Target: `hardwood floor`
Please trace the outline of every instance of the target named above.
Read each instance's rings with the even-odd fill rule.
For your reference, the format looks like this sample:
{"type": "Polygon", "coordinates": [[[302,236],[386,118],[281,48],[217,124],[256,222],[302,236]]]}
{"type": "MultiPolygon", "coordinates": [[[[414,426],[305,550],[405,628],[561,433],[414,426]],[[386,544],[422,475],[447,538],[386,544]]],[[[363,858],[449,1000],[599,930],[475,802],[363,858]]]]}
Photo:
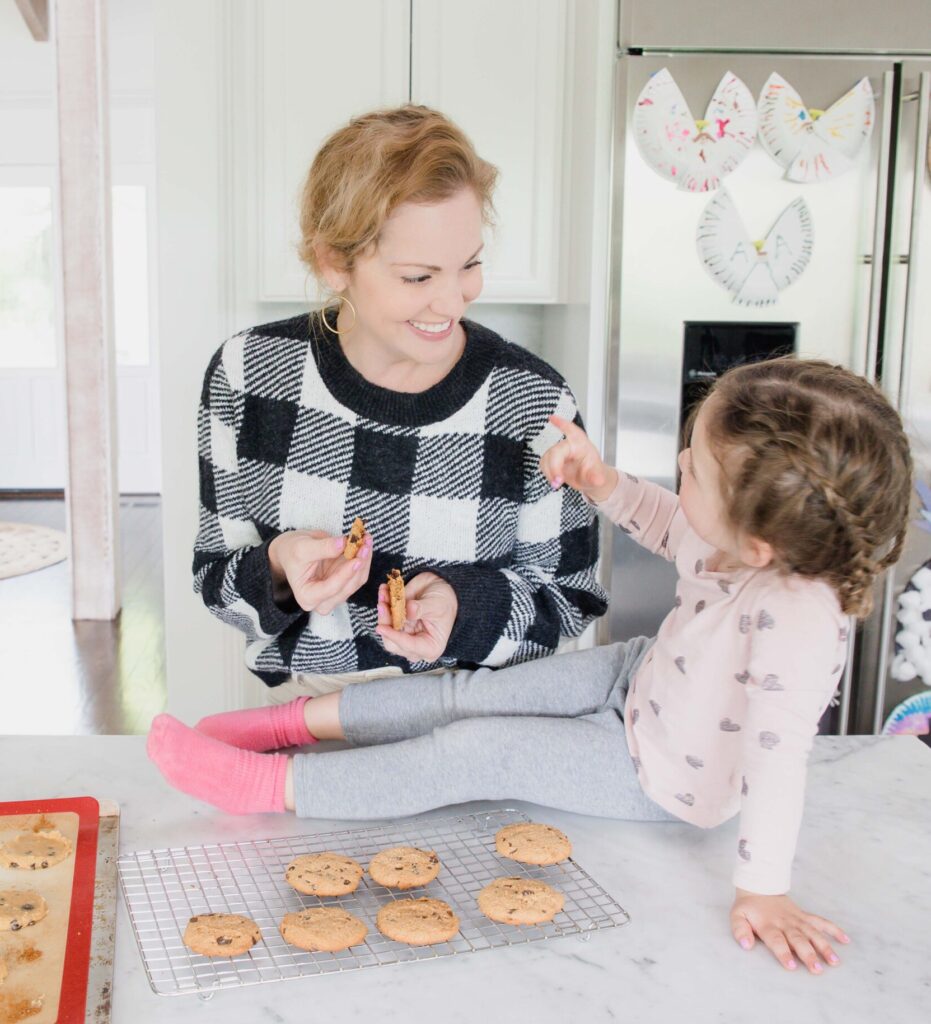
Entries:
{"type": "MultiPolygon", "coordinates": [[[[69,566],[67,561],[26,575],[0,580],[0,735],[141,734],[147,732],[152,717],[165,709],[164,628],[160,500],[157,496],[124,496],[120,500],[122,611],[114,622],[71,621],[69,566]]],[[[65,529],[64,502],[56,500],[0,500],[0,521],[30,522],[65,529]]]]}

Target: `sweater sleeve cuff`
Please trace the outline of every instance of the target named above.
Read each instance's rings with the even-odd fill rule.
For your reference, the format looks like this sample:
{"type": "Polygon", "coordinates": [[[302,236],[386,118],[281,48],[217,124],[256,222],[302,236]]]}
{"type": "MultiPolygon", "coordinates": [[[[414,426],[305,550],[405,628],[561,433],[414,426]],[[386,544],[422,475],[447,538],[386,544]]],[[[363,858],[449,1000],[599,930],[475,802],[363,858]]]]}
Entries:
{"type": "Polygon", "coordinates": [[[509,619],[511,604],[511,592],[507,579],[500,570],[476,565],[452,565],[440,567],[431,566],[429,570],[447,581],[454,588],[458,603],[457,617],[444,654],[461,662],[481,663],[494,648],[509,619]]]}
{"type": "Polygon", "coordinates": [[[268,550],[271,538],[262,544],[245,552],[236,570],[236,587],[243,600],[257,611],[260,630],[267,636],[274,636],[281,633],[305,613],[290,594],[284,604],[276,603],[274,596],[274,582],[269,561],[268,550]]]}
{"type": "Polygon", "coordinates": [[[791,870],[760,871],[740,862],[735,868],[733,876],[733,885],[743,890],[761,895],[783,895],[789,892],[791,883],[791,870]]]}

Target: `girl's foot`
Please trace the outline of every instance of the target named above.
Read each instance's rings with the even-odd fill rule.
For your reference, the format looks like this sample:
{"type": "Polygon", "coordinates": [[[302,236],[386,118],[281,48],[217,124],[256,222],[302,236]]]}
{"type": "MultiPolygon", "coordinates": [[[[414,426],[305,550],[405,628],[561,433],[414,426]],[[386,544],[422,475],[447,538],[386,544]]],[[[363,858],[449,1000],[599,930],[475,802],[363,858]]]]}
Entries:
{"type": "Polygon", "coordinates": [[[285,787],[289,757],[278,754],[263,754],[236,748],[188,727],[170,715],[160,714],[153,720],[147,742],[147,753],[172,786],[229,813],[240,814],[285,811],[285,787]]]}
{"type": "Polygon", "coordinates": [[[195,726],[195,730],[229,745],[250,751],[271,751],[316,742],[317,738],[310,733],[305,723],[305,706],[311,697],[300,697],[286,704],[215,714],[201,719],[195,726]]]}

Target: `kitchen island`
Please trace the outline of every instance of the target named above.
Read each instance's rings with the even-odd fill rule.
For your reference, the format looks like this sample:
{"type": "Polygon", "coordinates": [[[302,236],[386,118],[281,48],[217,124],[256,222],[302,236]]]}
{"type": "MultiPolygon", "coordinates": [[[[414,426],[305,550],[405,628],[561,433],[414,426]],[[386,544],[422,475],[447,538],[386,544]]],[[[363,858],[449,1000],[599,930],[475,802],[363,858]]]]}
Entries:
{"type": "MultiPolygon", "coordinates": [[[[562,829],[573,839],[575,860],[629,912],[632,921],[622,927],[416,963],[227,989],[204,1000],[196,995],[158,996],[149,987],[122,895],[117,917],[112,1014],[115,1023],[218,1021],[227,1024],[366,1021],[424,1024],[629,1021],[676,1022],[851,1022],[883,1020],[903,1024],[927,1020],[931,1001],[931,751],[914,738],[823,737],[816,739],[795,873],[794,896],[802,906],[837,921],[853,939],[849,947],[836,946],[843,963],[818,977],[783,971],[762,946],[744,953],[731,938],[728,921],[736,821],[706,832],[683,824],[636,824],[585,817],[513,802],[460,805],[456,811],[512,806],[562,829]]],[[[86,795],[115,800],[121,807],[120,852],[344,830],[354,824],[271,815],[228,816],[169,788],[145,754],[145,737],[3,737],[0,741],[3,801],[86,795]]],[[[447,808],[428,817],[449,816],[447,808]]]]}

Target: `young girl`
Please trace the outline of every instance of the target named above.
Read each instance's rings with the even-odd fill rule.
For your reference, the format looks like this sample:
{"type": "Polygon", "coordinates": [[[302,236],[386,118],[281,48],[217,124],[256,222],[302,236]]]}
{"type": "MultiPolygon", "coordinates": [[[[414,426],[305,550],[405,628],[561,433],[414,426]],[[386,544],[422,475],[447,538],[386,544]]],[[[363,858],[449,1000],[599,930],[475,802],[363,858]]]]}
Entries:
{"type": "MultiPolygon", "coordinates": [[[[912,486],[909,447],[898,416],[877,389],[848,371],[825,363],[786,359],[736,368],[718,382],[692,420],[691,445],[678,458],[683,477],[679,496],[606,466],[581,429],[563,419],[552,419],[566,437],[543,455],[541,469],[554,487],[575,487],[643,545],[677,564],[677,599],[656,636],[500,669],[381,681],[278,707],[210,716],[191,729],[165,714],[154,720],[148,753],[172,785],[228,811],[296,810],[300,816],[365,819],[410,814],[466,800],[516,798],[587,814],[638,820],[682,819],[707,829],[740,813],[731,926],[735,939],[748,950],[758,936],[788,970],[800,959],[814,973],[839,962],[827,938],[849,941],[836,924],[801,910],[789,896],[791,866],[801,817],[807,756],[821,716],[842,677],[851,616],[867,614],[874,577],[899,557],[912,486]],[[357,749],[294,756],[254,753],[307,743],[319,738],[347,738],[357,749]]],[[[394,635],[381,589],[378,629],[390,644],[394,635]]]]}

